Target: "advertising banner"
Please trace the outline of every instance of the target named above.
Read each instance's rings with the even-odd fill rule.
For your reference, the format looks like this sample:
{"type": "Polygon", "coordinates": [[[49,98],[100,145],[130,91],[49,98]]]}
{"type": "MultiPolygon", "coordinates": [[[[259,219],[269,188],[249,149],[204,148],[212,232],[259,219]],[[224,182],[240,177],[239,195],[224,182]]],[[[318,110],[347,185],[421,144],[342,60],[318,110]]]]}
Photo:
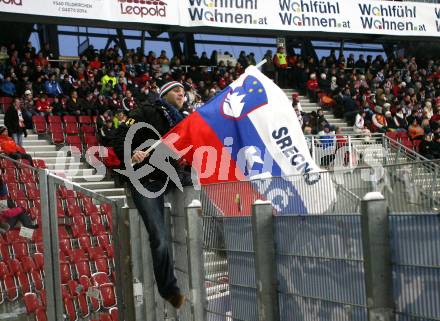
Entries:
{"type": "Polygon", "coordinates": [[[179,15],[178,0],[84,0],[70,0],[66,1],[56,0],[0,0],[0,12],[20,13],[27,14],[82,19],[88,19],[121,22],[129,22],[155,24],[170,25],[179,25],[179,15]]]}
{"type": "Polygon", "coordinates": [[[260,29],[301,32],[301,31],[368,34],[404,36],[440,36],[440,4],[433,4],[409,2],[378,1],[372,0],[332,0],[326,1],[312,0],[185,0],[187,8],[180,8],[180,24],[184,26],[202,26],[250,29],[260,29]]]}
{"type": "Polygon", "coordinates": [[[183,27],[200,27],[229,28],[301,32],[351,33],[402,36],[413,36],[436,37],[440,36],[440,4],[367,0],[207,0],[71,0],[67,1],[49,0],[0,0],[0,12],[18,13],[71,18],[167,25],[183,27]]]}

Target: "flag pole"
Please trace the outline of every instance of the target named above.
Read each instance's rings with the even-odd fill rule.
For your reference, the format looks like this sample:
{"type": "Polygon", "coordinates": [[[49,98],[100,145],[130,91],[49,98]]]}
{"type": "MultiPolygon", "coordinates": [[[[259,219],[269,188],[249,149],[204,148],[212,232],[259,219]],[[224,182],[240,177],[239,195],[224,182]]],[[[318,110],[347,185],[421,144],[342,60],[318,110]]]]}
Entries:
{"type": "Polygon", "coordinates": [[[268,60],[264,59],[262,61],[258,63],[255,67],[257,68],[261,68],[267,61],[268,60]]]}
{"type": "MultiPolygon", "coordinates": [[[[158,140],[145,151],[148,155],[158,146],[162,143],[162,140],[158,140]]],[[[132,165],[134,165],[138,164],[138,162],[132,162],[132,165]]]]}

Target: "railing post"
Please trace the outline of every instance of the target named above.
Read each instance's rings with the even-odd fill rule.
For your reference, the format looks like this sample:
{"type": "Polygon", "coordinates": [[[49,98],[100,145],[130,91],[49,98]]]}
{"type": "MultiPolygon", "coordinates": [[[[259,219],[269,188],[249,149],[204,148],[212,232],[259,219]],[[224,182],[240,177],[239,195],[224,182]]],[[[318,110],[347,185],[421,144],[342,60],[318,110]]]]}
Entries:
{"type": "MultiPolygon", "coordinates": [[[[169,242],[170,247],[169,249],[170,253],[171,259],[175,264],[174,252],[173,239],[173,229],[172,210],[172,206],[170,202],[165,202],[164,207],[164,214],[165,226],[167,230],[167,235],[169,242]]],[[[177,310],[172,307],[167,301],[163,300],[163,312],[165,320],[177,320],[177,310]]],[[[161,314],[157,312],[158,315],[161,314]]]]}
{"type": "Polygon", "coordinates": [[[361,204],[362,237],[363,243],[365,281],[367,297],[368,321],[389,321],[394,320],[393,315],[393,308],[392,273],[390,255],[388,209],[385,199],[382,194],[378,192],[373,192],[365,194],[361,204]]]}
{"type": "Polygon", "coordinates": [[[270,202],[264,201],[258,201],[253,204],[252,211],[252,225],[253,243],[255,254],[255,271],[257,290],[257,301],[258,321],[279,321],[279,311],[277,290],[276,263],[273,218],[273,209],[270,202]]]}
{"type": "Polygon", "coordinates": [[[352,153],[353,151],[351,135],[349,135],[348,138],[349,155],[348,159],[349,163],[349,168],[352,169],[353,167],[352,163],[353,157],[352,153]]]}
{"type": "Polygon", "coordinates": [[[135,321],[135,308],[133,284],[133,277],[132,262],[130,240],[129,211],[127,206],[122,206],[122,201],[117,204],[116,202],[112,203],[113,240],[115,247],[115,260],[117,301],[119,320],[131,321],[135,321]]]}
{"type": "Polygon", "coordinates": [[[187,247],[188,251],[188,262],[189,284],[192,307],[192,311],[193,321],[207,321],[206,310],[207,306],[206,291],[204,281],[204,267],[203,244],[203,224],[201,216],[202,214],[201,203],[197,200],[193,200],[185,210],[186,214],[187,247]]]}
{"type": "Polygon", "coordinates": [[[48,320],[63,320],[63,306],[61,290],[60,265],[59,256],[58,223],[56,195],[56,185],[54,181],[51,181],[47,170],[40,170],[39,173],[40,200],[42,217],[44,253],[44,258],[45,286],[47,297],[47,307],[46,311],[48,320]]]}
{"type": "Polygon", "coordinates": [[[312,136],[311,139],[311,149],[312,155],[311,155],[313,160],[318,163],[317,159],[316,158],[316,153],[315,140],[315,136],[312,136]]]}
{"type": "Polygon", "coordinates": [[[436,186],[438,177],[438,166],[434,164],[434,171],[433,175],[432,180],[430,191],[430,207],[433,208],[436,206],[437,202],[435,198],[436,198],[436,194],[437,188],[436,186]]]}

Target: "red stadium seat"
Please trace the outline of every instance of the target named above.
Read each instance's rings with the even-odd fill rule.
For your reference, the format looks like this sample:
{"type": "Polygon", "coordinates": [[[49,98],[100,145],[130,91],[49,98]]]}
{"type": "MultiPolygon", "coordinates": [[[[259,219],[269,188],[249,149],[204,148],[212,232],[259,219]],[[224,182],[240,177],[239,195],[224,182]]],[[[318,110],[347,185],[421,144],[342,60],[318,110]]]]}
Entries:
{"type": "Polygon", "coordinates": [[[90,237],[91,236],[85,235],[81,236],[80,236],[76,239],[78,239],[78,243],[81,249],[86,249],[92,246],[92,241],[90,237]]]}
{"type": "Polygon", "coordinates": [[[20,259],[25,256],[28,256],[29,254],[28,247],[28,243],[25,241],[17,241],[12,243],[12,251],[15,258],[20,259]]]}
{"type": "Polygon", "coordinates": [[[75,192],[72,190],[67,188],[63,186],[59,188],[58,192],[59,196],[63,199],[71,198],[75,198],[76,196],[75,192]]]}
{"type": "Polygon", "coordinates": [[[87,125],[92,123],[92,118],[89,116],[79,116],[79,123],[82,124],[87,124],[87,125]]]}
{"type": "Polygon", "coordinates": [[[75,307],[75,304],[73,299],[71,295],[70,295],[66,286],[62,286],[62,293],[64,306],[64,310],[67,316],[70,321],[76,321],[78,318],[75,307]]]}
{"type": "Polygon", "coordinates": [[[23,299],[26,309],[27,314],[32,314],[41,306],[38,300],[37,294],[28,292],[29,293],[25,293],[23,299]]]}
{"type": "Polygon", "coordinates": [[[17,174],[16,176],[15,170],[10,170],[12,171],[7,171],[7,172],[3,174],[3,181],[6,183],[18,183],[17,174]]]}
{"type": "Polygon", "coordinates": [[[99,144],[98,140],[96,136],[90,136],[86,135],[88,136],[84,136],[84,142],[87,146],[91,147],[92,146],[98,146],[99,144]]]}
{"type": "Polygon", "coordinates": [[[105,228],[102,224],[93,224],[92,223],[91,228],[92,235],[96,236],[106,234],[107,232],[105,228]]]}
{"type": "Polygon", "coordinates": [[[112,316],[110,314],[102,313],[99,316],[99,321],[113,321],[112,318],[112,316]]]}
{"type": "Polygon", "coordinates": [[[69,115],[65,115],[64,117],[63,115],[63,120],[66,124],[68,123],[72,123],[76,124],[77,122],[77,117],[75,116],[69,115]]]}
{"type": "Polygon", "coordinates": [[[0,262],[0,280],[2,284],[2,289],[6,292],[6,296],[7,300],[11,302],[16,300],[18,297],[18,291],[14,276],[13,275],[10,271],[6,263],[1,261],[0,262]]]}
{"type": "Polygon", "coordinates": [[[84,137],[85,136],[90,136],[90,135],[94,136],[95,134],[95,127],[90,125],[82,125],[81,127],[81,131],[84,137]]]}
{"type": "Polygon", "coordinates": [[[44,271],[44,257],[43,253],[37,252],[38,253],[34,253],[33,258],[35,262],[36,268],[41,271],[44,271]]]}
{"type": "Polygon", "coordinates": [[[46,121],[44,117],[42,116],[33,116],[32,119],[34,125],[34,129],[37,134],[42,134],[46,133],[47,129],[46,125],[46,121]]]}
{"type": "Polygon", "coordinates": [[[83,150],[81,139],[79,136],[67,136],[66,139],[66,144],[72,146],[71,152],[73,153],[73,152],[77,153],[77,152],[82,154],[83,150]]]}
{"type": "Polygon", "coordinates": [[[98,286],[102,284],[110,283],[110,280],[107,274],[102,272],[97,272],[92,274],[92,279],[94,286],[98,286]]]}
{"type": "Polygon", "coordinates": [[[64,130],[67,135],[79,135],[79,129],[76,123],[66,123],[65,126],[65,130],[64,130]]]}
{"type": "Polygon", "coordinates": [[[88,216],[92,216],[99,215],[99,210],[95,204],[82,201],[84,202],[83,203],[84,213],[88,216]]]}
{"type": "Polygon", "coordinates": [[[108,309],[115,306],[116,304],[116,297],[113,283],[106,283],[99,285],[99,289],[101,296],[102,300],[102,304],[104,308],[108,309]]]}
{"type": "Polygon", "coordinates": [[[56,122],[52,123],[49,123],[49,132],[53,134],[54,133],[64,133],[63,127],[61,121],[60,123],[56,122]]]}
{"type": "Polygon", "coordinates": [[[48,123],[50,124],[57,123],[61,124],[62,123],[61,118],[60,116],[48,116],[48,123]]]}
{"type": "MultiPolygon", "coordinates": [[[[87,292],[89,288],[93,287],[89,277],[84,275],[79,277],[79,283],[83,286],[83,290],[86,292],[87,292]]],[[[96,298],[92,297],[88,297],[89,300],[91,305],[91,309],[94,313],[95,312],[99,311],[101,306],[100,301],[96,298]]]]}
{"type": "Polygon", "coordinates": [[[70,264],[66,261],[60,261],[60,269],[61,283],[64,284],[68,282],[68,281],[72,279],[72,275],[70,267],[70,264]]]}
{"type": "Polygon", "coordinates": [[[28,278],[27,274],[23,272],[19,272],[16,276],[19,286],[20,290],[21,288],[21,293],[26,293],[31,291],[31,285],[28,278]]]}
{"type": "Polygon", "coordinates": [[[47,168],[45,161],[41,159],[34,159],[33,162],[35,167],[44,169],[47,168]]]}
{"type": "Polygon", "coordinates": [[[114,307],[109,310],[109,311],[113,321],[117,321],[119,320],[118,309],[117,307],[114,307]]]}
{"type": "Polygon", "coordinates": [[[53,144],[64,144],[65,140],[64,133],[62,132],[53,132],[51,135],[51,140],[53,144]]]}
{"type": "Polygon", "coordinates": [[[46,321],[48,320],[47,317],[45,309],[37,309],[37,311],[35,313],[35,320],[38,321],[46,321]]]}
{"type": "Polygon", "coordinates": [[[71,227],[72,231],[73,237],[78,238],[84,236],[90,237],[89,236],[89,234],[86,228],[86,225],[84,224],[76,224],[71,227]]]}
{"type": "Polygon", "coordinates": [[[11,107],[13,100],[13,98],[11,97],[4,96],[0,97],[0,106],[2,109],[4,114],[6,112],[10,105],[11,107]]]}
{"type": "Polygon", "coordinates": [[[71,217],[78,216],[82,216],[83,214],[81,208],[77,205],[68,205],[67,210],[67,215],[71,217]]]}
{"type": "Polygon", "coordinates": [[[76,298],[80,310],[79,313],[81,318],[86,318],[90,313],[87,298],[85,292],[83,288],[77,281],[73,280],[72,280],[67,283],[67,286],[72,297],[76,298]]]}
{"type": "Polygon", "coordinates": [[[414,149],[414,145],[412,141],[408,138],[405,138],[401,139],[401,144],[409,149],[414,149]]]}

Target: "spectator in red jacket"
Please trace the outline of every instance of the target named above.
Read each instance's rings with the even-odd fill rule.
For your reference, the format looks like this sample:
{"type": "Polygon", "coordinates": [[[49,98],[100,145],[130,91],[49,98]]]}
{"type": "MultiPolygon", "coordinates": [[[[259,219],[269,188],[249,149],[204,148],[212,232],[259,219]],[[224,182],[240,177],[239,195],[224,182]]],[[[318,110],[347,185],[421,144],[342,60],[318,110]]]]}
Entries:
{"type": "Polygon", "coordinates": [[[27,154],[24,148],[16,144],[15,142],[12,138],[8,136],[8,132],[7,127],[3,126],[0,126],[0,152],[4,153],[8,156],[13,159],[25,159],[29,161],[33,167],[33,163],[32,158],[29,154],[27,154]]]}
{"type": "Polygon", "coordinates": [[[6,184],[1,183],[0,196],[0,234],[6,233],[10,229],[14,227],[19,221],[23,227],[33,229],[37,229],[39,225],[33,224],[32,220],[24,208],[20,207],[15,207],[11,199],[7,198],[8,190],[6,184]]]}
{"type": "Polygon", "coordinates": [[[316,78],[316,74],[314,73],[313,72],[310,76],[310,77],[306,84],[307,92],[310,98],[315,101],[317,100],[317,94],[319,91],[319,86],[318,82],[316,78]]]}
{"type": "Polygon", "coordinates": [[[101,61],[100,61],[98,56],[95,56],[93,60],[90,62],[89,66],[93,69],[99,69],[103,66],[102,65],[101,61]]]}
{"type": "Polygon", "coordinates": [[[42,94],[36,101],[35,106],[36,104],[36,109],[39,114],[46,117],[52,115],[52,108],[51,103],[47,100],[46,95],[42,94]]]}

